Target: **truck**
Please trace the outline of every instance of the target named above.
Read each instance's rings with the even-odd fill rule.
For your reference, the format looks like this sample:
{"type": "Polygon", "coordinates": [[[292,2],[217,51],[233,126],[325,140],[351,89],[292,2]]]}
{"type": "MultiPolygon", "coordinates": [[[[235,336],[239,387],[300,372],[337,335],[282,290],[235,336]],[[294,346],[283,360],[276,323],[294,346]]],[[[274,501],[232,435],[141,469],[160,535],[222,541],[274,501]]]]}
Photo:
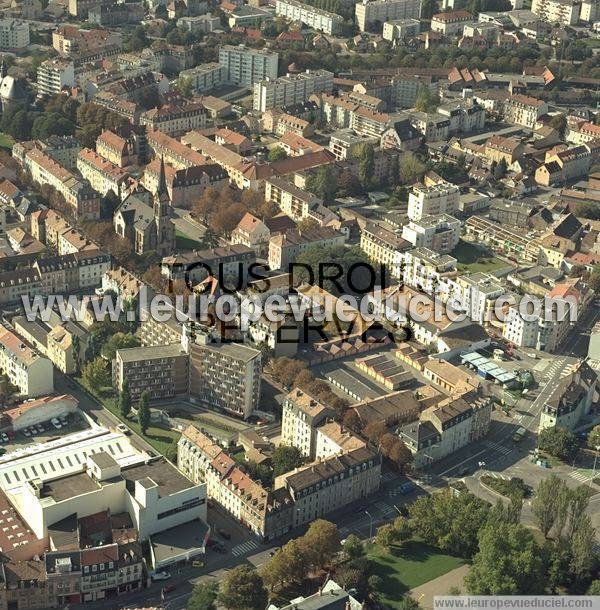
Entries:
{"type": "Polygon", "coordinates": [[[513,437],[513,442],[520,442],[525,436],[527,432],[527,430],[523,427],[519,427],[521,428],[518,428],[513,437]]]}

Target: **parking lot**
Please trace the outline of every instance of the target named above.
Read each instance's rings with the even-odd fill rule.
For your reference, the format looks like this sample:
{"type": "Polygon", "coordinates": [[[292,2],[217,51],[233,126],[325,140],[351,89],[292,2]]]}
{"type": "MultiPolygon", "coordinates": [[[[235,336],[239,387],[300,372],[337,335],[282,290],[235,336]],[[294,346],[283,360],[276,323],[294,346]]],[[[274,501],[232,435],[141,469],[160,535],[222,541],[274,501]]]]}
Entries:
{"type": "Polygon", "coordinates": [[[39,424],[29,426],[17,431],[0,433],[0,446],[5,452],[9,453],[27,446],[33,444],[41,443],[56,439],[62,436],[86,429],[89,425],[86,419],[80,413],[72,413],[65,417],[56,418],[46,421],[39,424]],[[53,424],[51,420],[56,419],[56,425],[53,424]]]}

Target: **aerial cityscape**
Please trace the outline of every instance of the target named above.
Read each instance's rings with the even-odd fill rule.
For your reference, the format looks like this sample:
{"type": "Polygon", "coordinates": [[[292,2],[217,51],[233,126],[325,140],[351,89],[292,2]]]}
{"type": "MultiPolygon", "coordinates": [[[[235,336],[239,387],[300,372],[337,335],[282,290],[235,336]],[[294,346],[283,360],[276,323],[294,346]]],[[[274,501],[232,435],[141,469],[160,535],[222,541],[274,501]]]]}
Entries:
{"type": "Polygon", "coordinates": [[[0,32],[0,610],[440,610],[444,608],[600,608],[600,0],[3,0],[0,32]]]}

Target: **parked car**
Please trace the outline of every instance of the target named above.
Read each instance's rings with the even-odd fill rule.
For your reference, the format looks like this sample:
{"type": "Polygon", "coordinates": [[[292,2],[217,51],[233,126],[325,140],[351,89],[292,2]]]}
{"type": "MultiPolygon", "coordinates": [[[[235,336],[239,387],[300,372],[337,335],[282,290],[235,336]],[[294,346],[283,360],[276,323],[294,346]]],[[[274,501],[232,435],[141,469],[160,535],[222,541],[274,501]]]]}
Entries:
{"type": "Polygon", "coordinates": [[[163,588],[163,593],[168,593],[173,592],[176,588],[174,584],[171,583],[166,585],[163,588]]]}
{"type": "Polygon", "coordinates": [[[170,573],[165,571],[160,571],[162,572],[156,572],[151,574],[152,580],[159,581],[167,580],[171,578],[171,574],[170,573]]]}
{"type": "Polygon", "coordinates": [[[128,427],[128,426],[122,423],[119,423],[116,427],[117,430],[122,433],[126,435],[127,435],[131,434],[131,430],[128,427]]]}
{"type": "Polygon", "coordinates": [[[63,416],[61,416],[58,418],[60,422],[63,426],[66,426],[68,422],[67,418],[63,416]]]}
{"type": "Polygon", "coordinates": [[[52,426],[57,429],[61,429],[62,427],[61,423],[60,422],[57,418],[53,418],[51,421],[52,426]]]}
{"type": "Polygon", "coordinates": [[[28,428],[24,428],[22,431],[23,435],[27,437],[31,437],[31,433],[28,428]]]}
{"type": "Polygon", "coordinates": [[[219,536],[226,540],[230,540],[231,539],[231,535],[225,530],[223,529],[219,529],[218,532],[219,536]]]}
{"type": "Polygon", "coordinates": [[[10,439],[9,438],[5,433],[1,433],[0,436],[3,442],[8,443],[10,439]]]}
{"type": "Polygon", "coordinates": [[[45,430],[44,426],[40,424],[37,424],[35,427],[39,433],[43,433],[45,430]]]}

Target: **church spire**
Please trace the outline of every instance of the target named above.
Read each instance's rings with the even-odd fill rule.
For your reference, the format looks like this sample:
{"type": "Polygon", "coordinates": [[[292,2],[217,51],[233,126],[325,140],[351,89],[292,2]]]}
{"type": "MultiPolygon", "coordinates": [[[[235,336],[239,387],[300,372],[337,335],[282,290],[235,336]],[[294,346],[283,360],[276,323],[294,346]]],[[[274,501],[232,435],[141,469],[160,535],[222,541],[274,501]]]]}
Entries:
{"type": "Polygon", "coordinates": [[[161,156],[159,179],[157,191],[157,195],[159,198],[167,194],[168,197],[168,192],[166,178],[164,160],[164,156],[161,156]]]}

